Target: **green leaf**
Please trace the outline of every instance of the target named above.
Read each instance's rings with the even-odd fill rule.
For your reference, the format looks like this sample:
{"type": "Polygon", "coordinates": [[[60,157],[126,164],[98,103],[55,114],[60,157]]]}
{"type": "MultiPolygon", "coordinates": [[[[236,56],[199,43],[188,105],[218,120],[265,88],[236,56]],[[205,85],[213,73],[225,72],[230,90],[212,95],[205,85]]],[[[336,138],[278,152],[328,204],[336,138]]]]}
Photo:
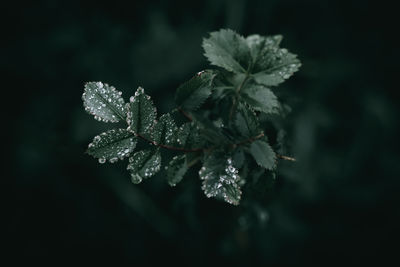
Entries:
{"type": "Polygon", "coordinates": [[[90,114],[94,115],[94,119],[105,122],[117,122],[121,120],[124,120],[126,116],[125,103],[121,95],[122,93],[116,90],[113,86],[109,86],[108,84],[100,82],[89,82],[85,84],[84,92],[82,96],[83,103],[86,111],[90,114]]]}
{"type": "Polygon", "coordinates": [[[189,123],[185,123],[179,127],[177,134],[177,143],[184,148],[189,149],[193,149],[200,148],[204,147],[205,141],[203,137],[201,136],[199,128],[192,122],[187,122],[189,123]]]}
{"type": "Polygon", "coordinates": [[[161,155],[159,149],[148,149],[146,150],[142,150],[137,152],[133,154],[133,156],[129,158],[129,163],[127,167],[131,174],[131,179],[132,183],[138,184],[144,179],[148,178],[155,175],[159,171],[161,167],[161,155]]]}
{"type": "Polygon", "coordinates": [[[87,151],[88,154],[96,158],[98,158],[100,163],[105,163],[107,159],[112,163],[116,162],[118,159],[122,159],[129,156],[135,148],[137,143],[137,139],[132,133],[127,130],[123,129],[113,129],[96,136],[93,140],[89,145],[87,151]]]}
{"type": "Polygon", "coordinates": [[[249,138],[253,137],[260,133],[261,132],[259,128],[259,123],[255,113],[250,109],[245,107],[241,102],[238,106],[238,107],[235,119],[235,127],[242,137],[249,138]]]}
{"type": "Polygon", "coordinates": [[[240,177],[238,174],[238,170],[234,166],[232,158],[226,156],[225,152],[218,152],[214,151],[214,152],[207,156],[204,161],[203,165],[199,172],[199,175],[202,181],[202,188],[207,197],[214,197],[223,199],[227,202],[234,205],[238,205],[241,198],[241,192],[239,183],[240,181],[240,177]]]}
{"type": "Polygon", "coordinates": [[[250,50],[245,39],[233,31],[228,29],[223,29],[219,31],[211,33],[209,38],[203,39],[203,48],[206,56],[212,65],[218,66],[223,68],[229,71],[239,73],[245,73],[249,66],[251,60],[250,50]]]}
{"type": "Polygon", "coordinates": [[[128,129],[138,134],[144,135],[149,134],[151,129],[155,123],[156,118],[157,114],[156,109],[150,97],[144,93],[144,88],[139,87],[135,93],[135,95],[130,98],[130,103],[127,104],[127,122],[129,126],[128,129]]]}
{"type": "Polygon", "coordinates": [[[176,156],[170,161],[168,166],[166,166],[167,174],[167,178],[169,185],[174,186],[182,180],[184,176],[188,169],[187,163],[186,156],[185,154],[177,156],[176,156]]]}
{"type": "Polygon", "coordinates": [[[268,114],[273,113],[278,113],[279,105],[277,98],[273,92],[269,89],[259,85],[252,85],[244,88],[241,92],[241,96],[244,101],[248,104],[255,110],[263,112],[268,114]]]}
{"type": "Polygon", "coordinates": [[[246,39],[246,43],[247,43],[250,49],[251,56],[253,61],[253,65],[258,66],[263,63],[261,62],[264,59],[262,58],[263,54],[264,53],[269,49],[278,49],[283,37],[281,35],[267,36],[261,36],[257,34],[252,34],[254,35],[249,35],[246,39]]]}
{"type": "Polygon", "coordinates": [[[178,128],[175,122],[169,113],[162,115],[159,120],[155,125],[152,131],[152,135],[153,139],[157,144],[172,145],[176,143],[176,137],[178,130],[178,128]]]}
{"type": "Polygon", "coordinates": [[[284,48],[278,48],[282,38],[280,35],[265,37],[257,35],[251,35],[246,38],[246,42],[250,48],[253,64],[251,70],[252,76],[257,83],[267,86],[275,86],[283,82],[284,80],[289,78],[292,74],[298,70],[301,64],[296,55],[288,52],[288,50],[284,48]]]}
{"type": "Polygon", "coordinates": [[[264,141],[259,140],[255,140],[250,146],[250,152],[253,157],[259,166],[263,167],[267,169],[272,170],[275,168],[276,164],[276,157],[275,153],[268,143],[264,141]]]}
{"type": "Polygon", "coordinates": [[[176,104],[182,108],[182,109],[187,111],[191,111],[195,110],[201,106],[207,98],[211,95],[212,83],[213,79],[216,75],[211,71],[204,71],[199,73],[191,79],[180,86],[178,88],[175,95],[175,100],[176,104]]]}

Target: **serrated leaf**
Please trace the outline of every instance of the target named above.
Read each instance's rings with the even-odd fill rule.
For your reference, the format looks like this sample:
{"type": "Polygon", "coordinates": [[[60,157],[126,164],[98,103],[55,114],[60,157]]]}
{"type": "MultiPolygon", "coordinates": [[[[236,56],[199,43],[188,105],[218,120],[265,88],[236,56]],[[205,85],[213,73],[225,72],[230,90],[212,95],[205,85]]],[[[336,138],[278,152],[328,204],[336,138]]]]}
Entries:
{"type": "Polygon", "coordinates": [[[253,111],[241,104],[239,104],[238,107],[235,119],[235,127],[242,137],[246,137],[248,138],[253,137],[258,134],[260,133],[259,124],[256,114],[253,111]]]}
{"type": "Polygon", "coordinates": [[[203,40],[203,48],[206,56],[212,65],[218,66],[232,72],[245,73],[249,66],[250,62],[250,50],[244,38],[233,31],[228,29],[222,29],[222,30],[215,32],[210,33],[210,37],[203,40]]]}
{"type": "Polygon", "coordinates": [[[113,129],[96,136],[93,140],[89,145],[87,151],[88,154],[96,158],[98,158],[100,163],[104,163],[107,159],[112,163],[117,161],[118,159],[122,159],[129,156],[131,152],[132,153],[136,146],[137,140],[135,136],[130,132],[125,129],[113,129]]]}
{"type": "Polygon", "coordinates": [[[177,140],[178,144],[184,147],[185,147],[186,144],[190,134],[191,134],[192,127],[192,123],[190,122],[186,123],[185,123],[179,127],[177,134],[177,140]]]}
{"type": "Polygon", "coordinates": [[[152,135],[153,139],[157,144],[172,145],[176,143],[176,137],[178,130],[178,128],[175,122],[169,113],[162,115],[159,120],[155,125],[152,131],[152,135]]]}
{"type": "Polygon", "coordinates": [[[278,48],[282,38],[280,35],[265,37],[257,35],[251,35],[246,38],[246,41],[250,49],[253,60],[253,64],[250,72],[257,83],[267,86],[275,86],[279,84],[290,77],[294,72],[298,71],[301,64],[296,55],[288,52],[288,50],[284,48],[278,48]]]}
{"type": "Polygon", "coordinates": [[[113,86],[109,86],[108,84],[100,82],[89,82],[85,84],[84,92],[82,98],[85,109],[89,114],[94,115],[94,119],[105,122],[117,122],[121,120],[124,120],[126,116],[125,103],[121,96],[121,92],[116,90],[113,86]]]}
{"type": "Polygon", "coordinates": [[[211,95],[212,85],[212,81],[215,75],[212,71],[204,71],[199,73],[191,79],[180,86],[178,88],[175,95],[175,100],[176,104],[182,108],[182,109],[187,111],[191,111],[195,110],[201,106],[207,98],[211,95]]]}
{"type": "Polygon", "coordinates": [[[204,192],[207,197],[215,197],[223,199],[227,202],[234,205],[238,205],[241,198],[241,192],[239,184],[240,180],[240,176],[238,174],[238,170],[234,166],[232,158],[226,156],[225,152],[214,152],[204,158],[203,165],[199,172],[199,175],[202,181],[202,188],[204,192]]]}
{"type": "Polygon", "coordinates": [[[263,60],[262,56],[265,51],[269,49],[279,48],[279,46],[281,42],[283,37],[281,35],[265,36],[261,36],[257,34],[253,34],[246,37],[246,43],[248,44],[253,61],[253,65],[256,67],[262,63],[263,62],[259,62],[263,60]]]}
{"type": "Polygon", "coordinates": [[[259,140],[255,140],[250,146],[250,152],[254,159],[257,163],[258,165],[267,169],[272,170],[275,168],[276,164],[276,157],[275,153],[268,143],[264,141],[259,140]]]}
{"type": "Polygon", "coordinates": [[[180,126],[177,133],[177,143],[184,148],[189,149],[194,149],[204,147],[204,138],[200,135],[200,131],[198,127],[192,122],[188,122],[180,126]]]}
{"type": "Polygon", "coordinates": [[[169,185],[174,186],[182,180],[184,176],[188,169],[187,163],[186,156],[185,154],[177,156],[176,156],[171,160],[166,168],[167,172],[167,178],[169,185]]]}
{"type": "Polygon", "coordinates": [[[241,92],[241,97],[249,106],[255,110],[263,112],[268,114],[273,113],[277,113],[279,108],[279,103],[276,96],[271,90],[260,85],[252,85],[245,88],[241,92]]]}
{"type": "Polygon", "coordinates": [[[135,133],[143,135],[150,134],[151,129],[155,123],[157,112],[155,107],[150,97],[144,93],[144,88],[139,87],[135,93],[135,95],[130,98],[130,102],[126,105],[127,109],[127,122],[129,126],[128,129],[135,133]]]}
{"type": "Polygon", "coordinates": [[[229,144],[229,143],[226,137],[222,132],[222,128],[218,127],[211,121],[207,118],[198,114],[194,113],[192,115],[193,119],[196,123],[194,132],[197,132],[201,137],[201,139],[207,141],[211,143],[220,145],[223,144],[229,144]]]}
{"type": "Polygon", "coordinates": [[[149,149],[143,150],[137,152],[133,154],[133,156],[129,158],[129,163],[126,170],[130,170],[131,178],[132,183],[138,184],[144,179],[148,178],[156,174],[160,170],[161,166],[161,155],[159,149],[149,149]]]}

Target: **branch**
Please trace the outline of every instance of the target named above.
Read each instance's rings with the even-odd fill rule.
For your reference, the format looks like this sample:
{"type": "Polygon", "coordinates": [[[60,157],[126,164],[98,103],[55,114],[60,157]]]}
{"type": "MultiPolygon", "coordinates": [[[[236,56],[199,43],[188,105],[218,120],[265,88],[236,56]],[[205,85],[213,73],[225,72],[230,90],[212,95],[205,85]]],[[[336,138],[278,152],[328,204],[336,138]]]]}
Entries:
{"type": "Polygon", "coordinates": [[[181,108],[179,107],[177,108],[179,112],[181,112],[183,116],[184,116],[190,121],[192,121],[192,117],[181,108]]]}
{"type": "Polygon", "coordinates": [[[245,77],[241,83],[238,87],[235,92],[236,94],[233,100],[232,106],[229,115],[229,119],[232,119],[233,114],[235,109],[236,109],[237,101],[238,96],[240,91],[249,78],[250,77],[248,72],[246,72],[246,76],[245,77]]]}
{"type": "Polygon", "coordinates": [[[250,142],[250,143],[258,139],[259,139],[264,136],[264,134],[262,131],[259,135],[249,138],[239,143],[233,145],[235,146],[239,146],[250,142]]]}
{"type": "Polygon", "coordinates": [[[291,157],[278,154],[277,153],[277,157],[281,159],[295,162],[297,160],[295,158],[291,157]]]}

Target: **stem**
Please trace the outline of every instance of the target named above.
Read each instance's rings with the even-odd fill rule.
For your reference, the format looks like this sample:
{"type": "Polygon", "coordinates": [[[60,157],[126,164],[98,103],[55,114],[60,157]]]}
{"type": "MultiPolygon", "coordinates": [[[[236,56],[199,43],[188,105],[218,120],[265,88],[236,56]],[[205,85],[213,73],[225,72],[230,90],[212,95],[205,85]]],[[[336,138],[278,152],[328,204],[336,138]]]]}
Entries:
{"type": "Polygon", "coordinates": [[[240,91],[249,78],[250,77],[248,72],[246,72],[246,76],[245,77],[242,81],[238,87],[235,92],[235,95],[233,99],[233,103],[229,114],[229,119],[231,120],[233,116],[234,110],[236,109],[237,101],[238,96],[240,91]]]}
{"type": "Polygon", "coordinates": [[[250,143],[258,139],[259,139],[264,136],[264,133],[263,132],[258,135],[247,139],[239,143],[233,145],[235,146],[239,146],[250,142],[250,143]]]}
{"type": "Polygon", "coordinates": [[[179,106],[178,109],[177,107],[178,111],[182,113],[184,117],[185,116],[189,121],[192,121],[192,117],[181,108],[179,106]]]}
{"type": "Polygon", "coordinates": [[[201,158],[202,157],[198,157],[194,159],[190,162],[188,163],[187,164],[188,169],[189,168],[196,164],[201,158]]]}
{"type": "MultiPolygon", "coordinates": [[[[154,141],[147,138],[137,133],[135,135],[152,144],[166,149],[184,152],[188,153],[191,152],[197,152],[201,151],[205,152],[212,151],[216,147],[187,149],[179,147],[175,147],[157,143],[154,141]]],[[[264,133],[263,132],[255,136],[247,139],[231,146],[235,147],[248,143],[254,142],[254,141],[263,137],[264,133]]],[[[278,154],[277,153],[277,157],[281,159],[295,162],[296,160],[295,158],[278,154]]],[[[200,158],[200,157],[195,159],[188,163],[188,167],[190,167],[197,163],[197,162],[200,158]]]]}
{"type": "Polygon", "coordinates": [[[297,160],[295,158],[287,156],[277,154],[277,157],[281,159],[295,162],[297,160]]]}

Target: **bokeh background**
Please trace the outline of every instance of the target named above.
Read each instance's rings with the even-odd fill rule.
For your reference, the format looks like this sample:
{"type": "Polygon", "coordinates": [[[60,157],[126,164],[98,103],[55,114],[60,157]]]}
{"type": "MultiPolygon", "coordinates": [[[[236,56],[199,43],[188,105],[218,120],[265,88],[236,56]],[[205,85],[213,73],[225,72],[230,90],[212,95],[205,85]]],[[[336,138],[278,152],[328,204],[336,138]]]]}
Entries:
{"type": "Polygon", "coordinates": [[[381,263],[395,258],[398,248],[400,169],[397,138],[399,134],[396,78],[399,70],[398,47],[394,41],[398,33],[395,10],[383,2],[357,1],[224,0],[182,1],[114,1],[103,3],[96,1],[42,1],[9,2],[2,10],[2,24],[1,74],[7,79],[2,88],[3,110],[2,132],[9,136],[3,140],[5,172],[1,175],[4,207],[2,211],[4,253],[17,265],[23,263],[61,265],[106,264],[112,266],[129,266],[160,261],[190,266],[220,263],[242,266],[313,265],[381,263]],[[97,122],[83,110],[81,99],[84,81],[103,81],[115,86],[128,98],[140,84],[152,96],[160,112],[166,112],[173,107],[174,92],[178,85],[209,65],[202,55],[201,41],[210,31],[229,27],[245,35],[255,33],[284,35],[282,46],[299,55],[303,65],[300,71],[280,88],[283,99],[294,109],[286,122],[289,153],[298,159],[297,163],[281,162],[276,186],[269,193],[268,201],[235,207],[203,196],[197,175],[191,175],[175,188],[170,188],[161,175],[138,185],[131,184],[123,163],[101,165],[83,152],[94,135],[114,126],[97,122]]]}

